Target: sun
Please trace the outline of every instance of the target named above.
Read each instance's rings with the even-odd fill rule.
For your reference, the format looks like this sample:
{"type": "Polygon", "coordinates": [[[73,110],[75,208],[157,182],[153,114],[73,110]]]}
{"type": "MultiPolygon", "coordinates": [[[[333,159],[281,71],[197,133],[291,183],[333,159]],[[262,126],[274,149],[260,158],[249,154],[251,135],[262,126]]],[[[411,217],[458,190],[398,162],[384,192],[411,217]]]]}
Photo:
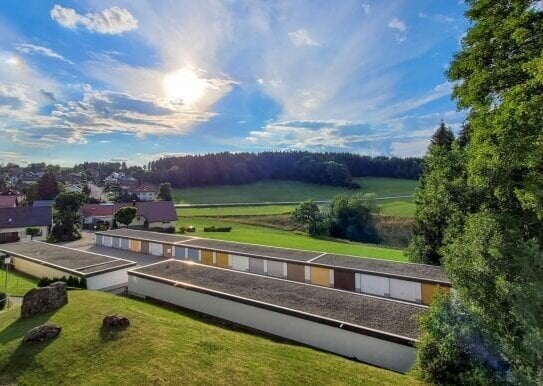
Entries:
{"type": "Polygon", "coordinates": [[[206,80],[200,78],[189,68],[183,68],[167,75],[164,79],[163,84],[167,98],[173,101],[177,101],[181,100],[185,105],[191,105],[198,101],[203,95],[208,85],[206,80]]]}

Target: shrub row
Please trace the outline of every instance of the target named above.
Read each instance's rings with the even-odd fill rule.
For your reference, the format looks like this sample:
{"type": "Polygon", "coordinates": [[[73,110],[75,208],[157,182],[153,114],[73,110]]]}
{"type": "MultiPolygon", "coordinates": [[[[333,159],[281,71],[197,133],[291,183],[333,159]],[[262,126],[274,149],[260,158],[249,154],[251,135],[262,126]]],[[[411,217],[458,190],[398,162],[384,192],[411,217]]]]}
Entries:
{"type": "Polygon", "coordinates": [[[55,278],[42,277],[38,283],[38,287],[45,287],[55,282],[65,282],[68,287],[86,289],[87,285],[86,279],[83,277],[81,278],[73,276],[68,277],[64,276],[60,278],[53,277],[55,278]]]}
{"type": "Polygon", "coordinates": [[[205,227],[203,228],[204,232],[230,232],[232,228],[233,227],[218,227],[213,226],[209,227],[205,227]]]}

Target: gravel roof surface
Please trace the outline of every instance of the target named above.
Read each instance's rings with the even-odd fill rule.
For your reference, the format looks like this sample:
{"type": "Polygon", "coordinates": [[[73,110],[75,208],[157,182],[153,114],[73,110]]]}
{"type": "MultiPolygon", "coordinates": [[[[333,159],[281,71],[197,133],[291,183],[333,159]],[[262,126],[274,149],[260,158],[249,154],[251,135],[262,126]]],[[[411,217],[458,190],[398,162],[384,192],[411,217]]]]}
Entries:
{"type": "Polygon", "coordinates": [[[178,242],[193,239],[190,237],[180,235],[157,232],[138,230],[123,228],[116,229],[102,232],[96,232],[99,234],[108,236],[121,237],[133,238],[159,242],[174,243],[178,242]]]}
{"type": "Polygon", "coordinates": [[[441,268],[437,266],[419,264],[392,262],[390,261],[357,257],[344,255],[327,254],[312,261],[313,263],[330,265],[365,271],[370,271],[395,275],[399,275],[408,277],[433,280],[442,282],[451,283],[441,268]]]}
{"type": "Polygon", "coordinates": [[[255,275],[196,264],[189,264],[181,261],[169,260],[162,263],[140,268],[134,271],[188,284],[204,288],[296,310],[356,325],[381,331],[414,339],[418,337],[419,332],[416,320],[419,314],[424,311],[424,307],[347,292],[255,275]]]}
{"type": "Polygon", "coordinates": [[[183,243],[183,245],[205,248],[228,252],[235,254],[236,253],[245,254],[253,256],[261,256],[299,261],[307,261],[322,254],[323,253],[300,250],[273,247],[238,243],[221,241],[220,240],[204,239],[197,238],[183,243]]]}
{"type": "Polygon", "coordinates": [[[0,251],[11,254],[16,256],[27,257],[47,263],[53,264],[60,267],[85,274],[96,273],[110,269],[114,267],[122,267],[135,266],[136,264],[129,261],[119,259],[107,256],[90,253],[79,250],[55,245],[37,241],[29,241],[10,244],[0,245],[0,251]]]}

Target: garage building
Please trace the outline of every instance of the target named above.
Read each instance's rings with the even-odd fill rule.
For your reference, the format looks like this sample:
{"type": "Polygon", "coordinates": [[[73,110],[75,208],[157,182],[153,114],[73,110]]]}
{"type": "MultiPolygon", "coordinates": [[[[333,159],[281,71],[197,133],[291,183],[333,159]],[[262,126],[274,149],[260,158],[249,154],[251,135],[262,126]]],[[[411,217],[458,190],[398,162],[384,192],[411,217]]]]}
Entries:
{"type": "Polygon", "coordinates": [[[4,245],[0,245],[0,252],[12,256],[15,269],[26,274],[39,278],[45,277],[49,278],[67,276],[72,276],[86,279],[88,289],[95,290],[114,290],[126,286],[128,280],[127,271],[135,267],[136,263],[126,260],[56,245],[38,241],[29,241],[4,245]]]}
{"type": "Polygon", "coordinates": [[[416,357],[415,343],[418,336],[417,318],[426,307],[418,305],[279,279],[254,274],[171,259],[166,261],[139,268],[128,273],[129,278],[128,289],[131,294],[176,305],[271,334],[399,372],[406,372],[412,367],[416,357]]]}

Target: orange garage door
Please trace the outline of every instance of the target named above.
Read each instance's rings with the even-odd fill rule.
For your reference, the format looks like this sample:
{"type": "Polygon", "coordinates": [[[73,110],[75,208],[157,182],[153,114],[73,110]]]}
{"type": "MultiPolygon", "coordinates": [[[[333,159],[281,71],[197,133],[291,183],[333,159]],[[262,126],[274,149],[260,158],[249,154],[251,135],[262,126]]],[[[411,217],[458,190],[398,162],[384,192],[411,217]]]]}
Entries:
{"type": "Polygon", "coordinates": [[[202,250],[201,259],[201,263],[204,264],[209,265],[213,265],[213,253],[212,251],[202,250]]]}
{"type": "Polygon", "coordinates": [[[218,252],[216,252],[216,264],[217,266],[225,268],[229,268],[228,255],[229,254],[218,252]]]}
{"type": "Polygon", "coordinates": [[[130,250],[134,252],[140,252],[141,250],[141,242],[140,240],[136,240],[132,239],[131,241],[130,239],[130,250]]]}
{"type": "Polygon", "coordinates": [[[330,287],[330,269],[326,268],[317,267],[311,266],[311,283],[323,286],[330,287]]]}
{"type": "Polygon", "coordinates": [[[441,291],[444,292],[449,292],[450,288],[445,286],[441,286],[437,284],[422,283],[421,289],[422,291],[422,304],[426,305],[430,305],[432,302],[433,298],[437,293],[441,291]]]}

